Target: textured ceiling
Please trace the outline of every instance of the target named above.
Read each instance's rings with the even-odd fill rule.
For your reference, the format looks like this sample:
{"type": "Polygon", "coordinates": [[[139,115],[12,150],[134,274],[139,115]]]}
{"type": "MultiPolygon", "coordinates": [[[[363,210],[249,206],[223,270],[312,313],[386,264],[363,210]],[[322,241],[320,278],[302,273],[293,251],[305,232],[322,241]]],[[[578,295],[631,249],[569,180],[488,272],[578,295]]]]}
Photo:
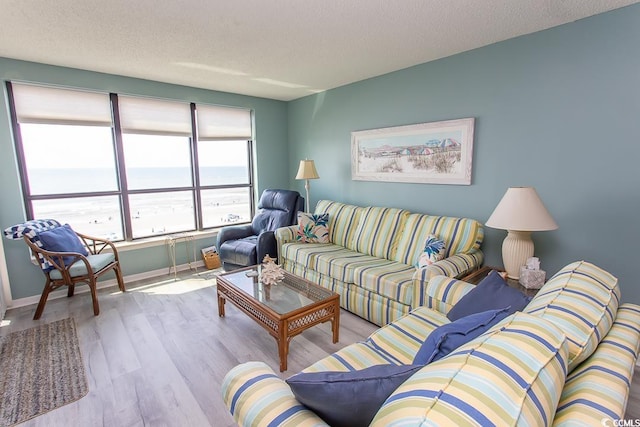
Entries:
{"type": "Polygon", "coordinates": [[[469,50],[521,35],[538,31],[635,3],[640,0],[274,0],[0,0],[0,56],[223,91],[283,100],[289,100],[469,50]]]}

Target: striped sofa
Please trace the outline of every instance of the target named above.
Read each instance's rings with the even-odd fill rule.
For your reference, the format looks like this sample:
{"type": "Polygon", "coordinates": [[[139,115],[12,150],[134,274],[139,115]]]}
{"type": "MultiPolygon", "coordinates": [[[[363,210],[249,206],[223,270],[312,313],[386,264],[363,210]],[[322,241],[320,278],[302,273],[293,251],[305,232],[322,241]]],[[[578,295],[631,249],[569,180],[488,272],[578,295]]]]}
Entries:
{"type": "MultiPolygon", "coordinates": [[[[592,264],[581,261],[566,266],[548,281],[524,310],[508,317],[484,334],[416,372],[388,397],[373,419],[372,426],[500,426],[504,425],[541,426],[581,426],[612,425],[624,416],[634,369],[638,357],[640,333],[640,306],[621,302],[617,278],[592,264]]],[[[436,276],[427,283],[428,298],[425,306],[418,307],[400,319],[379,329],[364,341],[350,345],[308,367],[305,372],[358,370],[378,364],[410,364],[423,341],[437,326],[447,323],[446,311],[474,286],[445,276],[436,276]]],[[[324,421],[297,401],[288,385],[264,362],[247,362],[232,369],[223,380],[222,391],[223,398],[238,424],[244,426],[327,426],[324,421]]]]}
{"type": "Polygon", "coordinates": [[[328,231],[330,244],[296,242],[297,225],[276,230],[279,262],[287,270],[321,285],[339,294],[342,307],[380,326],[394,321],[425,302],[425,287],[430,278],[436,275],[460,277],[482,265],[484,257],[480,248],[484,235],[482,225],[474,219],[426,215],[395,208],[373,207],[361,207],[322,199],[316,206],[315,214],[329,213],[328,231]],[[414,266],[424,247],[425,240],[432,233],[445,242],[445,258],[425,268],[418,270],[414,266]]]}

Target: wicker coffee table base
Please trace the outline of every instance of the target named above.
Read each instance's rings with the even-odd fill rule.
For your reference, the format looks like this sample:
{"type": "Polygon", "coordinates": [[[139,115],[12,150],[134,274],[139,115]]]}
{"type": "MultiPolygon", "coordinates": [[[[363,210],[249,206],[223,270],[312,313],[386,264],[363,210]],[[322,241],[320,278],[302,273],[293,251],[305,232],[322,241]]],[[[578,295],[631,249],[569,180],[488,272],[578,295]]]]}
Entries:
{"type": "Polygon", "coordinates": [[[339,320],[340,314],[339,295],[335,294],[329,298],[285,314],[279,314],[261,304],[249,295],[226,282],[223,277],[218,277],[217,283],[218,313],[220,317],[225,317],[225,301],[228,300],[253,319],[264,328],[275,338],[278,345],[281,372],[287,370],[287,358],[289,351],[289,342],[293,337],[318,324],[330,321],[333,339],[333,343],[337,343],[339,339],[339,320]]]}

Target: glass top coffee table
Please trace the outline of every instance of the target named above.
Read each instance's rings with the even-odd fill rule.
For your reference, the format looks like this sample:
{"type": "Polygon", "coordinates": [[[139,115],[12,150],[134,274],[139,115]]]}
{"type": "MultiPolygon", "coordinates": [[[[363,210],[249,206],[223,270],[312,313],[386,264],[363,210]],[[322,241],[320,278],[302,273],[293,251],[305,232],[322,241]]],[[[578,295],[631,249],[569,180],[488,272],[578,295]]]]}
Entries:
{"type": "Polygon", "coordinates": [[[277,340],[281,372],[287,370],[287,359],[290,341],[294,336],[315,325],[330,321],[333,337],[333,344],[339,341],[339,318],[340,314],[339,295],[296,275],[284,271],[284,279],[276,284],[268,285],[261,283],[258,277],[260,266],[253,266],[218,275],[217,280],[218,312],[220,317],[225,317],[225,301],[229,300],[236,306],[268,331],[277,340]]]}

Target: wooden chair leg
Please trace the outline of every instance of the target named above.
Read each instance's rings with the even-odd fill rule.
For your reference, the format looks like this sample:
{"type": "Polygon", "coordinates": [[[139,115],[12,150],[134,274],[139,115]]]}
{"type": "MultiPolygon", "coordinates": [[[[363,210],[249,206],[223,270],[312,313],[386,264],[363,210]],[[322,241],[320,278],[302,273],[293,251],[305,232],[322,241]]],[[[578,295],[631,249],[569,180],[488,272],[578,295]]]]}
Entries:
{"type": "Polygon", "coordinates": [[[126,291],[124,282],[121,270],[119,264],[117,264],[114,269],[119,288],[121,292],[125,292],[126,291]]]}
{"type": "Polygon", "coordinates": [[[38,304],[36,310],[33,320],[38,320],[41,316],[43,312],[48,296],[52,289],[51,290],[51,285],[48,279],[45,285],[38,304]]]}
{"type": "Polygon", "coordinates": [[[72,297],[74,294],[75,285],[76,284],[72,283],[68,285],[68,290],[67,297],[72,297]]]}
{"type": "Polygon", "coordinates": [[[97,296],[97,289],[96,291],[97,284],[95,278],[92,277],[89,283],[90,290],[92,298],[94,315],[99,315],[100,309],[99,311],[99,306],[97,296]]]}

